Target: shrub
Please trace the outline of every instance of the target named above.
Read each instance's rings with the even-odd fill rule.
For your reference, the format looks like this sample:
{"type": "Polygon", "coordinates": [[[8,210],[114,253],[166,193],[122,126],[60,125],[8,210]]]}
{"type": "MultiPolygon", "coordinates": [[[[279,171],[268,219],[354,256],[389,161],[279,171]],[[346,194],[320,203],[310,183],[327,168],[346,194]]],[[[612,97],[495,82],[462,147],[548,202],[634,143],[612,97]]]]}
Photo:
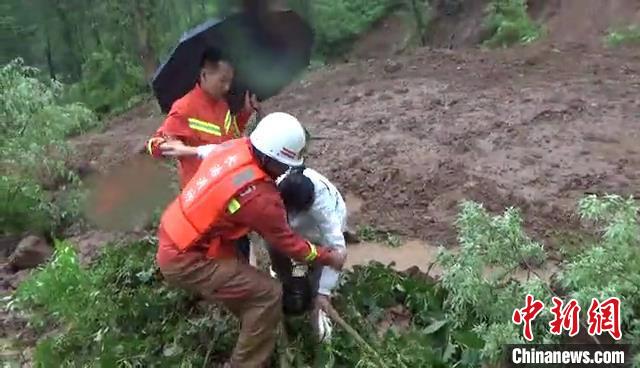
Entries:
{"type": "Polygon", "coordinates": [[[0,68],[0,129],[4,138],[0,146],[0,168],[2,172],[0,186],[9,190],[2,192],[6,200],[0,208],[0,223],[7,226],[0,228],[0,233],[25,231],[33,227],[50,230],[55,228],[61,216],[66,216],[69,212],[52,202],[45,190],[70,182],[74,183],[77,179],[64,162],[73,154],[65,142],[68,136],[81,133],[97,126],[99,122],[92,112],[79,103],[62,104],[63,85],[55,81],[39,79],[40,74],[38,69],[26,66],[20,58],[0,68]]]}
{"type": "Polygon", "coordinates": [[[485,24],[492,36],[484,42],[487,46],[496,47],[506,47],[518,43],[523,44],[527,44],[536,40],[541,36],[542,32],[541,26],[532,21],[527,12],[526,0],[492,0],[488,7],[488,15],[485,21],[485,24]]]}
{"type": "Polygon", "coordinates": [[[100,50],[91,54],[82,67],[82,80],[70,86],[68,93],[68,98],[73,101],[81,101],[94,111],[100,114],[114,113],[131,107],[131,104],[137,101],[137,97],[148,89],[144,79],[144,72],[141,66],[127,55],[123,54],[113,54],[107,50],[100,50]]]}
{"type": "Polygon", "coordinates": [[[611,29],[609,31],[605,39],[606,43],[611,46],[618,46],[626,44],[640,44],[640,25],[629,25],[629,26],[611,29]]]}
{"type": "Polygon", "coordinates": [[[389,13],[391,9],[399,5],[400,0],[320,0],[311,2],[306,11],[299,1],[291,5],[303,14],[307,13],[311,18],[316,37],[315,53],[321,57],[335,57],[347,51],[352,41],[359,35],[367,30],[376,22],[389,13]]]}
{"type": "Polygon", "coordinates": [[[224,313],[201,313],[187,294],[178,290],[167,288],[157,276],[153,253],[155,248],[150,242],[143,241],[123,246],[109,245],[95,265],[89,269],[81,268],[72,245],[64,242],[57,243],[55,255],[52,261],[20,286],[14,297],[13,306],[27,308],[32,312],[31,325],[37,329],[59,325],[65,326],[58,333],[39,342],[34,357],[37,364],[46,367],[101,365],[107,366],[202,366],[206,355],[214,356],[231,350],[235,337],[233,321],[224,313]]]}
{"type": "MultiPolygon", "coordinates": [[[[478,203],[464,202],[456,222],[459,234],[460,250],[453,252],[442,249],[437,261],[444,271],[437,281],[423,275],[400,273],[380,264],[357,266],[343,276],[334,304],[344,319],[359,332],[373,349],[365,348],[341,327],[335,326],[331,342],[321,347],[315,345],[305,317],[290,320],[291,344],[285,351],[279,346],[280,356],[289,356],[295,366],[309,366],[344,367],[474,367],[498,362],[505,344],[524,342],[522,328],[511,321],[514,310],[523,307],[527,293],[545,303],[545,308],[532,323],[534,343],[566,343],[567,335],[553,336],[549,331],[551,297],[576,298],[582,307],[581,318],[584,324],[588,302],[592,298],[619,297],[622,301],[622,343],[637,344],[640,340],[640,319],[635,311],[639,310],[640,263],[638,204],[633,200],[611,195],[601,197],[589,196],[579,202],[579,212],[584,221],[599,230],[602,237],[565,262],[553,285],[540,277],[533,266],[547,258],[544,246],[527,236],[522,227],[522,219],[518,210],[510,208],[500,215],[491,215],[478,203]],[[399,324],[390,317],[394,310],[405,319],[399,324]],[[523,267],[528,274],[525,279],[514,274],[523,267]]],[[[12,303],[31,313],[34,327],[53,323],[64,326],[57,335],[41,340],[36,350],[36,360],[53,366],[98,364],[131,366],[184,365],[202,364],[208,351],[218,358],[229,352],[235,340],[236,324],[217,308],[204,313],[196,308],[185,293],[167,287],[158,279],[150,242],[143,241],[123,247],[108,247],[98,263],[88,270],[80,268],[70,245],[58,243],[54,260],[21,286],[12,303]]]]}

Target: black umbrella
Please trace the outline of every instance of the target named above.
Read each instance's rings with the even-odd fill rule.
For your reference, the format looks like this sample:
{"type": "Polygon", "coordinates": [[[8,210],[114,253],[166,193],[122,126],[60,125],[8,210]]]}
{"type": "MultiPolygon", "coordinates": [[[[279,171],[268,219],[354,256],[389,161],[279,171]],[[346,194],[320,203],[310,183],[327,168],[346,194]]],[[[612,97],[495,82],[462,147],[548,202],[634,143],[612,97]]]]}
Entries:
{"type": "Polygon", "coordinates": [[[152,81],[152,88],[163,112],[167,113],[174,101],[183,96],[194,87],[199,75],[201,57],[206,47],[217,47],[232,64],[235,70],[235,77],[229,97],[237,103],[248,89],[262,101],[271,97],[278,93],[298,75],[309,64],[313,42],[313,32],[309,25],[295,12],[289,11],[270,11],[259,16],[243,12],[232,15],[222,20],[212,19],[197,26],[184,34],[166,62],[159,67],[152,81]]]}

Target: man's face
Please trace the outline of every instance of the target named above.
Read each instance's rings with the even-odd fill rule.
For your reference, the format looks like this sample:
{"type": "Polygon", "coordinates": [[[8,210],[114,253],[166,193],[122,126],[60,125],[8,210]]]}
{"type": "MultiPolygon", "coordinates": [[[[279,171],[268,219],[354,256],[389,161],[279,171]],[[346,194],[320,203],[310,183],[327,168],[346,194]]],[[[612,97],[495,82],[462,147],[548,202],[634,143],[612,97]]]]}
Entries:
{"type": "Polygon", "coordinates": [[[234,75],[233,69],[229,63],[222,61],[216,64],[210,63],[205,63],[205,64],[201,71],[200,78],[200,85],[210,96],[216,99],[220,99],[226,96],[230,88],[234,75]]]}

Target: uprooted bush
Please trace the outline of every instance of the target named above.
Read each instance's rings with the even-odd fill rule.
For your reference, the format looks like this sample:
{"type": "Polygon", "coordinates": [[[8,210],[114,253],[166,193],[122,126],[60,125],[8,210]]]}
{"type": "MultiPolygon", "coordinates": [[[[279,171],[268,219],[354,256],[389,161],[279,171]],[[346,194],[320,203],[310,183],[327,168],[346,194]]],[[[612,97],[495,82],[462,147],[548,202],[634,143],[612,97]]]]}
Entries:
{"type": "Polygon", "coordinates": [[[0,203],[0,234],[12,231],[19,232],[27,230],[51,230],[62,220],[59,216],[68,217],[68,212],[52,201],[52,197],[45,191],[67,183],[73,183],[76,177],[65,163],[73,154],[64,140],[69,136],[82,133],[96,126],[98,122],[92,112],[80,104],[62,104],[63,85],[55,81],[44,79],[38,69],[26,66],[20,58],[0,68],[0,131],[3,137],[0,147],[0,161],[2,197],[0,203]],[[34,224],[41,229],[32,229],[34,224]]]}
{"type": "MultiPolygon", "coordinates": [[[[638,205],[634,200],[613,196],[590,196],[580,202],[580,216],[602,236],[565,261],[553,285],[538,276],[534,265],[546,258],[545,246],[528,237],[523,230],[519,211],[510,207],[503,215],[492,216],[480,204],[469,202],[463,204],[456,223],[459,231],[460,250],[455,252],[441,250],[438,262],[444,272],[438,281],[421,274],[398,273],[380,264],[356,267],[343,278],[333,304],[346,321],[358,331],[372,349],[366,348],[335,324],[332,341],[321,347],[314,344],[304,319],[291,321],[300,333],[291,335],[288,349],[278,348],[279,357],[287,356],[292,366],[306,366],[314,361],[317,367],[477,367],[484,363],[495,363],[500,359],[505,344],[523,342],[522,327],[511,322],[514,310],[524,307],[525,295],[530,294],[545,303],[545,309],[532,323],[534,342],[567,342],[567,333],[557,337],[549,332],[551,297],[556,296],[566,301],[574,297],[582,306],[581,321],[586,324],[587,303],[593,298],[619,297],[622,302],[621,314],[622,342],[636,344],[640,341],[640,320],[636,312],[640,307],[640,273],[639,225],[637,217],[638,205]],[[523,268],[530,277],[522,279],[514,274],[523,268]]],[[[209,360],[221,360],[230,350],[235,339],[236,324],[223,311],[197,309],[187,294],[166,287],[156,276],[151,242],[141,242],[124,247],[109,247],[98,263],[86,270],[79,266],[69,245],[58,243],[55,259],[20,287],[12,304],[32,314],[30,323],[40,326],[54,323],[64,328],[38,343],[35,359],[46,366],[59,366],[98,363],[122,366],[189,366],[209,360]]],[[[601,342],[607,341],[607,333],[594,337],[601,342]]]]}

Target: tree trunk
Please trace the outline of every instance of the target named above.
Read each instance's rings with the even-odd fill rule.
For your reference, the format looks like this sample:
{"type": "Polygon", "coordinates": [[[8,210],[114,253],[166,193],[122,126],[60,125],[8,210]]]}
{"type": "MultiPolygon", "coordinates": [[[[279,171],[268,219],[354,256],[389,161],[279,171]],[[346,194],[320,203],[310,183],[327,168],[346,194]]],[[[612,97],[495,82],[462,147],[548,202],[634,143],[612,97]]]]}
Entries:
{"type": "Polygon", "coordinates": [[[77,49],[78,43],[75,41],[72,30],[72,25],[67,15],[67,10],[63,8],[60,2],[56,0],[54,8],[57,15],[61,22],[62,28],[62,36],[67,48],[69,60],[71,58],[72,68],[72,74],[75,79],[79,79],[81,77],[82,69],[82,62],[81,58],[78,54],[77,49]]]}
{"type": "Polygon", "coordinates": [[[49,74],[51,79],[56,79],[55,69],[52,56],[51,43],[48,27],[45,30],[46,43],[45,52],[49,74]]]}
{"type": "Polygon", "coordinates": [[[134,10],[136,16],[135,27],[136,27],[138,51],[141,60],[145,75],[145,80],[150,81],[158,66],[156,54],[149,35],[149,29],[148,15],[145,10],[145,5],[140,1],[135,1],[134,10]]]}

